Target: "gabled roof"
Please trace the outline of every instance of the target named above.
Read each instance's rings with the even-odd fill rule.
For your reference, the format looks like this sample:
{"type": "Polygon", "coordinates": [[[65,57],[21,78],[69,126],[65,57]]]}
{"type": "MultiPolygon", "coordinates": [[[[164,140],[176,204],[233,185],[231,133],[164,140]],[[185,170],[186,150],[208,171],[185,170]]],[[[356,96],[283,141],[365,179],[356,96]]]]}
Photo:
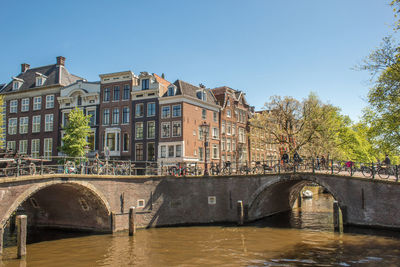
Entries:
{"type": "MultiPolygon", "coordinates": [[[[214,105],[218,105],[216,99],[212,93],[210,89],[198,87],[186,82],[181,80],[176,80],[173,84],[176,86],[177,90],[175,94],[176,95],[180,95],[192,97],[197,99],[197,91],[202,90],[206,92],[206,103],[214,105]]],[[[167,97],[167,93],[164,93],[163,97],[167,97]]]]}
{"type": "Polygon", "coordinates": [[[6,84],[0,84],[0,94],[4,88],[5,88],[6,84]]]}
{"type": "MultiPolygon", "coordinates": [[[[41,87],[45,86],[56,85],[66,86],[77,81],[78,80],[82,80],[83,78],[77,76],[69,73],[65,67],[61,65],[54,64],[50,65],[34,68],[29,69],[15,77],[15,78],[23,80],[23,82],[19,89],[16,92],[29,90],[35,88],[40,88],[36,86],[36,78],[38,73],[48,77],[47,78],[41,87]]],[[[12,81],[4,88],[3,93],[12,92],[12,81]]]]}
{"type": "Polygon", "coordinates": [[[171,83],[158,75],[154,73],[153,74],[153,75],[158,83],[162,84],[166,87],[168,87],[171,83]]]}
{"type": "Polygon", "coordinates": [[[226,97],[229,93],[233,98],[234,100],[240,102],[238,101],[242,100],[244,105],[249,106],[249,105],[244,96],[245,95],[242,91],[236,90],[226,86],[221,86],[223,87],[219,87],[212,89],[213,94],[214,94],[219,101],[223,109],[226,105],[226,101],[227,97],[226,97]]]}

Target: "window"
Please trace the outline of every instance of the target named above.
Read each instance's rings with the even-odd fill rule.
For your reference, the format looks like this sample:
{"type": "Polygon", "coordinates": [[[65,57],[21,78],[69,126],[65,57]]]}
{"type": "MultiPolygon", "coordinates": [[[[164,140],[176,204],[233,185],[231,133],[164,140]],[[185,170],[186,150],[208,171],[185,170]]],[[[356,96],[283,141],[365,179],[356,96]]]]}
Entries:
{"type": "Polygon", "coordinates": [[[18,107],[18,101],[16,100],[11,100],[10,103],[10,113],[17,113],[18,107]]]}
{"type": "Polygon", "coordinates": [[[162,146],[161,147],[161,156],[160,154],[161,158],[166,158],[166,146],[164,145],[162,146]]]}
{"type": "Polygon", "coordinates": [[[9,135],[13,135],[17,133],[17,118],[11,118],[9,119],[8,128],[8,133],[9,135]]]}
{"type": "Polygon", "coordinates": [[[51,157],[52,153],[52,138],[45,138],[44,141],[44,156],[47,160],[48,159],[51,157]]]}
{"type": "Polygon", "coordinates": [[[163,106],[162,109],[162,116],[160,117],[165,118],[169,118],[170,116],[170,106],[163,106]]]}
{"type": "Polygon", "coordinates": [[[27,117],[20,117],[20,121],[19,130],[20,134],[24,134],[28,133],[28,124],[29,118],[27,117]]]}
{"type": "Polygon", "coordinates": [[[130,85],[124,85],[123,94],[123,100],[128,100],[130,98],[129,93],[130,95],[130,85]]]}
{"type": "Polygon", "coordinates": [[[197,98],[201,100],[206,101],[206,92],[203,90],[199,90],[201,91],[197,91],[196,94],[197,98]]]}
{"type": "Polygon", "coordinates": [[[174,87],[169,87],[168,90],[168,96],[174,96],[175,95],[175,91],[174,87]]]}
{"type": "Polygon", "coordinates": [[[222,138],[221,145],[221,150],[224,151],[226,150],[226,145],[225,147],[226,141],[226,139],[224,138],[222,138]]]}
{"type": "Polygon", "coordinates": [[[32,133],[36,133],[40,132],[40,126],[41,116],[39,115],[35,116],[33,116],[32,119],[32,133]]]}
{"type": "Polygon", "coordinates": [[[231,152],[231,139],[229,138],[227,138],[226,143],[227,152],[231,152]]]}
{"type": "Polygon", "coordinates": [[[154,161],[155,159],[155,144],[153,143],[148,143],[147,146],[147,160],[150,161],[154,161]]]}
{"type": "Polygon", "coordinates": [[[123,110],[123,118],[122,123],[124,124],[128,124],[129,122],[129,107],[124,107],[123,110]]]}
{"type": "Polygon", "coordinates": [[[53,125],[54,115],[52,114],[46,114],[45,117],[45,130],[46,132],[53,131],[53,125]]]}
{"type": "Polygon", "coordinates": [[[202,109],[202,119],[206,119],[206,109],[202,109]]]}
{"type": "Polygon", "coordinates": [[[112,124],[119,124],[119,108],[114,108],[113,113],[113,117],[112,124]]]}
{"type": "Polygon", "coordinates": [[[18,90],[20,86],[20,82],[16,81],[13,81],[13,90],[18,90]]]}
{"type": "Polygon", "coordinates": [[[136,104],[136,112],[135,116],[138,117],[143,117],[144,113],[144,104],[142,103],[138,104],[136,104]]]}
{"type": "Polygon", "coordinates": [[[232,135],[235,135],[236,133],[236,124],[233,124],[232,127],[232,135]]]}
{"type": "Polygon", "coordinates": [[[235,152],[236,150],[236,143],[235,139],[232,139],[232,151],[235,152]]]}
{"type": "Polygon", "coordinates": [[[96,125],[96,111],[94,110],[88,110],[87,113],[88,117],[89,115],[90,117],[89,125],[92,126],[96,125]]]}
{"type": "Polygon", "coordinates": [[[110,151],[117,152],[115,151],[120,151],[120,133],[115,131],[113,132],[107,132],[105,138],[105,146],[107,146],[108,147],[110,151]]]}
{"type": "Polygon", "coordinates": [[[150,139],[154,139],[155,137],[155,121],[150,121],[148,122],[147,123],[147,138],[150,139]]]}
{"type": "Polygon", "coordinates": [[[227,135],[231,135],[231,123],[230,122],[226,124],[226,133],[227,135]]]}
{"type": "Polygon", "coordinates": [[[29,111],[29,98],[25,98],[21,100],[21,112],[24,112],[29,111]]]}
{"type": "Polygon", "coordinates": [[[7,144],[7,149],[12,151],[15,152],[16,150],[16,141],[8,141],[7,144]]]}
{"type": "Polygon", "coordinates": [[[143,139],[143,122],[137,122],[135,128],[135,138],[136,140],[140,140],[143,139]]]}
{"type": "Polygon", "coordinates": [[[124,133],[123,136],[123,151],[125,152],[129,151],[129,137],[128,133],[124,133]]]}
{"type": "Polygon", "coordinates": [[[120,87],[118,86],[114,86],[113,95],[113,101],[117,101],[120,100],[120,87]]]}
{"type": "Polygon", "coordinates": [[[110,121],[109,115],[110,117],[110,113],[109,109],[105,109],[103,112],[103,125],[108,125],[110,121]]]}
{"type": "Polygon", "coordinates": [[[103,102],[107,102],[110,101],[110,88],[105,88],[104,91],[103,98],[103,102]]]}
{"type": "Polygon", "coordinates": [[[239,128],[239,143],[244,143],[245,141],[245,132],[243,128],[239,128]]]}
{"type": "Polygon", "coordinates": [[[168,157],[174,157],[174,146],[172,145],[170,146],[168,146],[168,157]]]}
{"type": "Polygon", "coordinates": [[[198,148],[199,152],[198,154],[199,158],[200,161],[204,160],[204,154],[203,153],[204,151],[202,147],[200,147],[198,148]]]}
{"type": "Polygon", "coordinates": [[[164,122],[161,124],[162,130],[162,136],[160,137],[165,138],[169,138],[170,136],[170,123],[168,122],[164,122]]]}
{"type": "Polygon", "coordinates": [[[93,131],[89,132],[89,133],[87,137],[88,146],[90,151],[94,151],[95,149],[95,133],[96,132],[93,131]]]}
{"type": "Polygon", "coordinates": [[[228,98],[227,102],[227,106],[230,106],[230,100],[228,98]]]}
{"type": "Polygon", "coordinates": [[[47,95],[46,98],[46,109],[53,108],[54,108],[54,95],[47,95]]]}
{"type": "Polygon", "coordinates": [[[38,97],[34,97],[33,100],[33,110],[39,110],[41,109],[42,99],[40,96],[38,97]]]}
{"type": "Polygon", "coordinates": [[[172,117],[180,117],[181,115],[181,105],[175,105],[171,108],[173,108],[172,117]]]}
{"type": "Polygon", "coordinates": [[[135,152],[136,158],[137,161],[141,161],[144,160],[143,151],[143,144],[136,144],[136,148],[135,152]]]}
{"type": "Polygon", "coordinates": [[[212,138],[214,139],[218,139],[219,137],[219,129],[215,127],[213,127],[212,130],[212,138]]]}
{"type": "Polygon", "coordinates": [[[226,121],[222,120],[221,127],[221,133],[224,134],[225,134],[225,122],[226,121]]]}
{"type": "Polygon", "coordinates": [[[213,118],[214,122],[218,122],[218,113],[217,112],[213,112],[213,118]]]}
{"type": "Polygon", "coordinates": [[[43,78],[41,77],[36,77],[36,86],[42,86],[43,82],[43,78]]]}
{"type": "Polygon", "coordinates": [[[39,158],[40,142],[40,140],[38,139],[32,139],[31,142],[31,156],[34,158],[39,158]]]}
{"type": "Polygon", "coordinates": [[[230,118],[231,116],[231,110],[227,110],[227,117],[230,118]]]}
{"type": "Polygon", "coordinates": [[[63,125],[64,127],[67,126],[67,125],[69,121],[69,112],[64,112],[63,115],[63,125]]]}
{"type": "Polygon", "coordinates": [[[147,117],[155,116],[156,112],[156,109],[155,102],[151,102],[147,104],[147,117]]]}
{"type": "Polygon", "coordinates": [[[142,79],[142,90],[150,89],[149,88],[149,79],[142,79]]]}
{"type": "Polygon", "coordinates": [[[177,157],[181,157],[182,155],[182,145],[176,145],[176,151],[175,156],[177,157]]]}
{"type": "Polygon", "coordinates": [[[28,140],[20,140],[19,143],[19,153],[22,154],[27,154],[28,140]]]}
{"type": "Polygon", "coordinates": [[[177,122],[172,122],[172,137],[177,137],[181,136],[181,122],[179,121],[175,121],[177,122]]]}
{"type": "Polygon", "coordinates": [[[82,104],[82,99],[81,95],[78,95],[77,98],[77,106],[81,106],[82,104]]]}
{"type": "Polygon", "coordinates": [[[212,151],[212,158],[214,159],[218,159],[219,157],[219,153],[218,146],[215,144],[213,144],[212,151]]]}

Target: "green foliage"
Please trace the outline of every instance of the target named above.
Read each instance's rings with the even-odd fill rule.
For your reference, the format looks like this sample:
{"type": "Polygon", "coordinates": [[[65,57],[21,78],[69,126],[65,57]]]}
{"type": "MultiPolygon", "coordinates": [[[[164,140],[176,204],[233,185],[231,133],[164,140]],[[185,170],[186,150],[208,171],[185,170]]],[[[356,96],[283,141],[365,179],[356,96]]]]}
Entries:
{"type": "Polygon", "coordinates": [[[91,117],[84,115],[83,111],[77,108],[76,108],[69,113],[68,122],[64,128],[65,134],[63,138],[62,137],[63,145],[60,150],[70,157],[81,157],[85,156],[85,148],[88,144],[87,139],[86,139],[90,131],[89,121],[91,117]]]}

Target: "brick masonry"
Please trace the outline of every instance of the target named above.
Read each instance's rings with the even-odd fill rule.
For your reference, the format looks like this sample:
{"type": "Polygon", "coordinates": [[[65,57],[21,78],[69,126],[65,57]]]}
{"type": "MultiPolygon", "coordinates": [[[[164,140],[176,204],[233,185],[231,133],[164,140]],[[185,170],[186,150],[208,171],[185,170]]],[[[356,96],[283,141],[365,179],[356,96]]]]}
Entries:
{"type": "Polygon", "coordinates": [[[128,226],[128,217],[129,207],[135,206],[137,210],[138,227],[150,227],[187,224],[203,224],[221,222],[237,222],[236,206],[237,200],[242,200],[246,208],[245,217],[247,221],[255,220],[272,214],[290,209],[303,185],[308,182],[315,182],[326,188],[339,203],[343,213],[345,223],[355,225],[394,228],[400,229],[400,206],[396,205],[400,197],[400,184],[393,182],[351,178],[341,176],[312,174],[287,174],[283,175],[263,175],[243,177],[176,178],[166,177],[132,177],[120,178],[93,176],[81,178],[77,175],[64,176],[59,175],[14,179],[4,179],[0,184],[0,211],[1,225],[5,225],[10,215],[22,204],[28,214],[31,223],[43,226],[80,229],[90,229],[98,231],[126,230],[128,226]],[[212,203],[213,196],[217,202],[212,203]]]}

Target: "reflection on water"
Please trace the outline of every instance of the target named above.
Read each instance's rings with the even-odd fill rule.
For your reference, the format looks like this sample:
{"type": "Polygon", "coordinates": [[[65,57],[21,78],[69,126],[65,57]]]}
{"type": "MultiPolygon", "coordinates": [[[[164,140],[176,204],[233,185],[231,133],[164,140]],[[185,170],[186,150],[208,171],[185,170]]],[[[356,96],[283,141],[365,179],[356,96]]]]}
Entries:
{"type": "Polygon", "coordinates": [[[126,232],[113,235],[99,235],[71,238],[40,242],[28,245],[28,255],[26,261],[15,260],[15,247],[6,248],[3,258],[3,266],[160,266],[380,266],[384,264],[388,266],[400,266],[400,239],[376,236],[377,235],[339,234],[332,233],[332,199],[327,195],[320,195],[311,200],[303,200],[302,209],[295,209],[291,212],[253,223],[243,227],[224,226],[164,228],[143,230],[138,230],[136,237],[129,237],[126,232]]]}

